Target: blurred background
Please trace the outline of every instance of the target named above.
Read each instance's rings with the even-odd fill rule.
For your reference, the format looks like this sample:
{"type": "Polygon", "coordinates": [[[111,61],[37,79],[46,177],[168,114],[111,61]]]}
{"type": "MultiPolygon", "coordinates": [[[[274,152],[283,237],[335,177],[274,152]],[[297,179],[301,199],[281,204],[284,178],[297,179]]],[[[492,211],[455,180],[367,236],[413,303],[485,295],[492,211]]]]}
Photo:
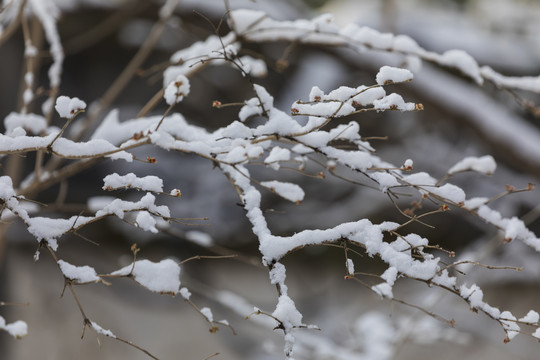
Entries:
{"type": "MultiPolygon", "coordinates": [[[[140,257],[156,261],[168,256],[180,260],[196,255],[239,254],[238,259],[197,260],[182,266],[181,283],[194,293],[193,301],[200,307],[209,306],[217,319],[226,318],[239,334],[235,336],[226,327],[211,335],[203,318],[179,298],[156,295],[123,278],[107,287],[99,283],[76,288],[88,316],[119,336],[130,340],[163,359],[204,359],[219,351],[218,359],[282,359],[282,334],[257,315],[245,320],[253,305],[272,313],[277,297],[258,256],[257,245],[235,192],[225,177],[206,160],[147,147],[136,150],[137,157],[154,156],[158,164],[104,162],[34,196],[37,201],[49,204],[42,216],[70,216],[87,210],[87,200],[94,196],[113,195],[128,199],[140,198],[136,192],[105,193],[101,188],[103,177],[111,172],[161,176],[167,188],[182,189],[181,199],[161,199],[178,218],[209,218],[174,228],[174,234],[154,234],[138,231],[114,218],[86,227],[84,236],[100,243],[99,247],[74,236],[61,238],[58,256],[74,264],[90,264],[100,273],[110,272],[131,262],[130,245],[136,242],[141,249],[140,257]],[[212,247],[198,245],[201,234],[212,239],[212,247]],[[54,207],[60,192],[67,192],[65,205],[54,207]]],[[[499,165],[493,177],[465,174],[451,179],[471,196],[491,197],[504,191],[506,183],[521,188],[540,179],[540,100],[537,93],[508,92],[488,83],[481,87],[454,71],[389,52],[361,52],[279,43],[247,44],[245,52],[259,54],[267,63],[269,74],[258,81],[275,97],[275,106],[287,112],[294,100],[307,99],[313,85],[327,92],[340,86],[372,85],[379,68],[384,65],[409,67],[415,73],[413,82],[390,87],[407,101],[424,104],[425,111],[409,113],[362,113],[342,121],[358,120],[362,137],[388,136],[388,140],[371,140],[380,158],[400,166],[407,158],[414,159],[414,168],[440,178],[462,157],[492,154],[499,165]]],[[[442,359],[536,359],[539,347],[534,339],[523,336],[503,345],[503,330],[484,315],[471,313],[463,300],[403,279],[395,288],[395,296],[456,321],[456,330],[404,305],[380,300],[375,294],[356,283],[342,280],[346,272],[342,249],[316,247],[299,251],[286,259],[290,292],[307,324],[317,324],[322,330],[298,332],[298,359],[413,359],[434,357],[442,359]],[[369,342],[380,344],[387,353],[369,353],[369,342]]],[[[355,23],[386,32],[409,35],[429,51],[465,50],[480,63],[508,76],[539,76],[540,70],[540,2],[521,0],[303,0],[230,0],[231,9],[243,7],[262,10],[277,19],[313,18],[321,13],[332,13],[338,25],[355,23]]],[[[0,359],[147,359],[146,354],[104,337],[100,348],[89,331],[81,342],[82,321],[72,296],[59,297],[65,284],[54,262],[45,253],[37,263],[32,260],[37,244],[20,223],[14,222],[4,231],[0,255],[0,300],[30,304],[0,308],[0,314],[9,322],[20,319],[29,323],[29,335],[17,341],[0,331],[0,359]]],[[[66,55],[60,94],[80,98],[91,106],[98,101],[136,53],[156,23],[160,1],[55,0],[62,12],[57,24],[66,55]]],[[[523,272],[467,268],[469,286],[474,281],[484,288],[486,301],[521,316],[538,306],[540,257],[521,243],[503,245],[495,229],[470,216],[454,211],[428,220],[436,229],[414,226],[407,228],[462,256],[470,254],[491,265],[524,266],[523,272]]],[[[373,222],[405,220],[383,193],[334,178],[310,179],[286,171],[278,177],[301,184],[307,194],[302,206],[288,205],[267,193],[264,203],[271,228],[276,234],[288,234],[307,228],[324,228],[366,217],[373,222]]],[[[227,11],[222,0],[182,0],[151,53],[127,87],[99,114],[101,119],[112,109],[118,109],[120,121],[132,119],[162,86],[162,74],[172,53],[211,35],[227,11]]],[[[191,93],[177,108],[190,122],[212,130],[236,120],[239,108],[212,109],[212,101],[240,102],[252,97],[251,87],[241,74],[227,66],[206,67],[191,78],[191,93]]],[[[0,46],[0,120],[20,108],[24,70],[24,41],[20,29],[0,46]]],[[[505,216],[524,216],[534,233],[540,234],[538,191],[506,197],[491,204],[505,216]]],[[[2,174],[12,176],[16,185],[33,171],[34,157],[17,159],[18,167],[8,166],[11,157],[2,158],[2,174]]],[[[47,40],[42,39],[42,60],[36,83],[46,89],[49,60],[47,40]]],[[[357,271],[381,273],[381,263],[365,257],[354,257],[357,271]]],[[[39,114],[44,97],[39,91],[31,110],[39,114]]],[[[256,176],[277,176],[271,169],[254,169],[256,176]]],[[[162,115],[167,107],[163,101],[149,115],[162,115]]],[[[217,31],[223,35],[229,32],[225,24],[217,31]]]]}

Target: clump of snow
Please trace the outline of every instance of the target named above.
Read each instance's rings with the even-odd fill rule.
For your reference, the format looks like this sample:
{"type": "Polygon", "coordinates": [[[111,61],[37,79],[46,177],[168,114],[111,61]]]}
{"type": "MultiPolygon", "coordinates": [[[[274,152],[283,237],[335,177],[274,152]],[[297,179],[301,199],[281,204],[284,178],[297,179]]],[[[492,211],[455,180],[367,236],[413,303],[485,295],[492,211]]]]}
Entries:
{"type": "Polygon", "coordinates": [[[149,231],[153,233],[158,233],[158,231],[155,225],[156,225],[156,220],[151,214],[146,211],[140,211],[137,215],[135,223],[139,227],[146,231],[149,231]]]}
{"type": "Polygon", "coordinates": [[[240,66],[244,72],[255,77],[261,78],[267,76],[268,70],[266,64],[262,59],[256,59],[250,56],[242,56],[237,60],[240,66]]]}
{"type": "Polygon", "coordinates": [[[12,323],[8,323],[7,325],[5,320],[1,315],[0,317],[0,330],[4,330],[8,332],[13,337],[18,339],[23,337],[27,335],[28,331],[28,327],[26,322],[19,320],[12,323]]]}
{"type": "Polygon", "coordinates": [[[87,207],[89,211],[95,212],[100,210],[104,207],[111,203],[115,198],[116,197],[108,196],[94,196],[96,197],[92,197],[88,198],[87,203],[87,207]]]}
{"type": "Polygon", "coordinates": [[[403,167],[405,170],[409,170],[409,171],[413,169],[413,161],[412,159],[408,159],[404,162],[403,167]]]}
{"type": "Polygon", "coordinates": [[[413,75],[411,71],[404,69],[387,66],[382,66],[376,76],[376,80],[377,84],[382,85],[410,81],[413,79],[413,75]]]}
{"type": "Polygon", "coordinates": [[[388,360],[393,358],[393,353],[394,343],[398,338],[398,334],[388,315],[384,315],[378,312],[370,311],[358,318],[355,322],[354,327],[354,331],[364,351],[362,358],[369,359],[375,359],[388,360]]]}
{"type": "Polygon", "coordinates": [[[451,175],[460,172],[472,170],[483,174],[490,175],[494,173],[496,168],[496,163],[493,157],[489,155],[486,155],[481,157],[467,157],[461,160],[449,169],[447,173],[451,175]]]}
{"type": "Polygon", "coordinates": [[[371,174],[369,174],[370,177],[378,183],[380,188],[382,192],[386,193],[386,191],[390,188],[394,186],[399,186],[400,184],[394,175],[390,174],[386,172],[375,172],[371,174]]]}
{"type": "Polygon", "coordinates": [[[113,338],[116,338],[116,335],[112,333],[112,331],[103,328],[99,325],[93,321],[90,321],[90,323],[93,329],[99,334],[105,335],[105,336],[113,338]]]}
{"type": "Polygon", "coordinates": [[[59,96],[56,101],[55,109],[61,117],[66,118],[72,118],[78,113],[85,110],[86,106],[85,102],[76,97],[72,98],[65,96],[59,96]]]}
{"type": "Polygon", "coordinates": [[[377,294],[383,298],[390,299],[394,298],[393,297],[392,287],[388,284],[388,283],[384,282],[377,285],[371,287],[372,290],[377,294]]]}
{"type": "Polygon", "coordinates": [[[527,315],[519,319],[520,322],[523,322],[531,324],[536,324],[538,323],[540,319],[540,316],[537,311],[531,310],[527,313],[527,315]]]}
{"type": "Polygon", "coordinates": [[[163,205],[159,206],[155,205],[155,196],[150,193],[146,193],[139,201],[135,202],[128,201],[122,200],[117,198],[103,208],[96,212],[96,217],[107,216],[105,215],[113,214],[121,219],[123,219],[126,212],[127,212],[144,208],[147,209],[153,213],[163,217],[170,217],[170,211],[168,207],[163,205]]]}
{"type": "Polygon", "coordinates": [[[13,135],[13,131],[17,128],[22,128],[28,130],[34,134],[39,134],[47,129],[47,125],[46,121],[43,116],[35,114],[21,114],[12,112],[4,119],[5,133],[11,136],[13,135]]]}
{"type": "Polygon", "coordinates": [[[168,105],[172,105],[177,103],[183,100],[184,96],[188,95],[190,91],[190,83],[187,77],[182,74],[178,74],[175,79],[168,84],[164,92],[164,98],[168,105]]]}
{"type": "Polygon", "coordinates": [[[276,146],[276,147],[272,148],[272,149],[270,153],[264,161],[265,164],[275,170],[279,170],[280,165],[279,164],[280,161],[286,161],[290,160],[290,150],[276,146]]]}
{"type": "Polygon", "coordinates": [[[273,106],[273,97],[269,94],[265,88],[259,85],[255,84],[254,89],[257,94],[257,97],[254,97],[246,101],[244,105],[239,112],[239,121],[244,122],[249,118],[256,115],[261,115],[265,112],[270,110],[273,106]]]}
{"type": "Polygon", "coordinates": [[[176,189],[172,189],[169,194],[172,196],[178,197],[182,196],[182,194],[180,190],[175,188],[176,189]]]}
{"type": "Polygon", "coordinates": [[[430,192],[446,200],[449,200],[456,204],[463,204],[466,198],[465,192],[459,187],[455,185],[451,184],[444,184],[443,186],[436,187],[429,189],[430,192]]]}
{"type": "Polygon", "coordinates": [[[498,73],[488,66],[483,66],[480,70],[481,74],[484,78],[489,80],[496,84],[499,87],[513,88],[518,89],[530,91],[540,93],[540,76],[518,76],[520,77],[505,76],[498,73]]]}
{"type": "Polygon", "coordinates": [[[381,99],[375,100],[373,102],[374,108],[378,110],[393,110],[408,111],[412,111],[416,108],[415,104],[410,102],[406,103],[400,95],[395,93],[386,96],[381,99]]]}
{"type": "Polygon", "coordinates": [[[191,292],[188,289],[184,287],[182,287],[179,292],[183,299],[185,300],[189,300],[191,296],[191,292]]]}
{"type": "Polygon", "coordinates": [[[187,231],[185,234],[186,239],[201,246],[206,247],[210,246],[213,244],[213,240],[211,236],[207,233],[200,231],[194,230],[190,230],[192,231],[187,231]]]}
{"type": "Polygon", "coordinates": [[[313,149],[302,144],[298,144],[294,146],[293,146],[291,150],[292,151],[297,154],[305,155],[311,153],[315,152],[314,151],[313,149]]]}
{"type": "Polygon", "coordinates": [[[514,337],[518,335],[520,331],[520,327],[516,322],[516,318],[512,313],[508,311],[505,311],[500,314],[500,319],[499,319],[503,326],[506,332],[508,340],[512,340],[514,337]]]}
{"type": "Polygon", "coordinates": [[[354,263],[351,258],[347,258],[346,263],[347,270],[348,274],[354,274],[355,270],[354,263]]]}
{"type": "Polygon", "coordinates": [[[480,68],[476,60],[470,55],[466,52],[462,50],[450,50],[437,57],[438,62],[443,65],[455,67],[465,74],[469,76],[474,80],[480,85],[483,84],[483,78],[480,72],[480,68]]]}
{"type": "Polygon", "coordinates": [[[260,184],[283,198],[295,203],[300,203],[304,198],[305,194],[301,187],[296,184],[291,183],[287,182],[282,182],[274,180],[270,181],[261,182],[260,184]]]}
{"type": "Polygon", "coordinates": [[[134,280],[151,291],[159,293],[164,293],[177,294],[180,287],[180,281],[179,277],[180,273],[180,267],[174,260],[166,259],[156,263],[146,260],[139,260],[110,274],[113,275],[132,275],[134,280]]]}
{"type": "Polygon", "coordinates": [[[213,322],[213,314],[210,308],[206,307],[204,307],[200,309],[200,311],[206,318],[209,322],[213,322]]]}
{"type": "Polygon", "coordinates": [[[13,188],[13,183],[11,177],[5,175],[0,177],[0,199],[4,200],[5,201],[12,197],[16,196],[15,190],[13,188]]]}
{"type": "Polygon", "coordinates": [[[449,275],[447,270],[443,270],[439,275],[436,276],[431,280],[435,283],[445,287],[452,288],[456,286],[457,277],[449,276],[449,275]]]}
{"type": "Polygon", "coordinates": [[[100,279],[97,275],[96,271],[92,267],[88,266],[76,266],[69,263],[63,260],[58,260],[58,264],[64,276],[69,279],[78,283],[84,283],[100,281],[100,279]]]}
{"type": "Polygon", "coordinates": [[[294,301],[287,295],[282,294],[279,298],[278,303],[275,310],[272,314],[273,316],[281,321],[287,332],[293,327],[302,325],[302,315],[296,308],[294,301]]]}
{"type": "Polygon", "coordinates": [[[59,219],[43,217],[35,217],[26,219],[26,224],[28,225],[27,230],[35,237],[37,241],[45,240],[52,249],[56,251],[58,246],[57,239],[71,230],[79,227],[91,221],[93,217],[73,216],[68,219],[57,218],[59,219]]]}
{"type": "Polygon", "coordinates": [[[276,262],[269,273],[270,279],[271,284],[283,284],[286,278],[286,269],[284,265],[278,262],[276,262]]]}
{"type": "Polygon", "coordinates": [[[135,174],[131,173],[122,176],[116,173],[108,175],[103,179],[104,183],[103,190],[109,190],[123,188],[136,188],[140,190],[147,191],[158,192],[163,192],[163,181],[159,177],[151,175],[143,177],[137,177],[135,174]]]}

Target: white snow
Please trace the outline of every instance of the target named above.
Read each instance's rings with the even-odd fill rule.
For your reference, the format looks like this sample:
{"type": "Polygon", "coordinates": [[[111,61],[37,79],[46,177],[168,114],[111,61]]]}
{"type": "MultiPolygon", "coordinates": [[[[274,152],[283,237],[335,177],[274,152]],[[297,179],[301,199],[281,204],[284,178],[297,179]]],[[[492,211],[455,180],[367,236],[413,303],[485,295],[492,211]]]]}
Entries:
{"type": "Polygon", "coordinates": [[[164,95],[165,100],[168,105],[172,105],[178,103],[183,100],[183,98],[189,94],[190,90],[190,83],[187,77],[183,74],[179,74],[175,79],[168,84],[165,90],[164,95]]]}
{"type": "Polygon", "coordinates": [[[188,289],[184,287],[182,287],[179,292],[183,299],[185,300],[189,300],[191,296],[191,292],[188,289]]]}
{"type": "Polygon", "coordinates": [[[496,163],[494,159],[491,155],[486,155],[481,157],[467,157],[461,160],[449,169],[447,173],[451,175],[460,172],[472,170],[483,174],[490,175],[494,173],[496,168],[496,163]]]}
{"type": "Polygon", "coordinates": [[[530,310],[527,314],[527,315],[519,319],[520,322],[523,322],[531,324],[538,324],[540,317],[539,313],[533,310],[530,310]]]}
{"type": "Polygon", "coordinates": [[[279,162],[282,161],[289,161],[290,159],[290,150],[277,146],[271,149],[271,151],[264,161],[265,164],[269,166],[273,169],[278,171],[280,166],[279,162]]]}
{"type": "Polygon", "coordinates": [[[286,269],[284,265],[278,262],[276,262],[269,273],[270,280],[271,284],[283,284],[286,278],[286,269]]]}
{"type": "Polygon", "coordinates": [[[373,102],[374,108],[378,110],[394,110],[407,111],[411,111],[415,110],[415,104],[410,102],[406,103],[400,95],[395,93],[386,96],[381,99],[375,100],[373,102]]]}
{"type": "Polygon", "coordinates": [[[107,337],[116,338],[116,335],[112,333],[112,331],[102,328],[102,327],[93,321],[90,321],[90,323],[93,329],[99,334],[107,336],[107,337]]]}
{"type": "Polygon", "coordinates": [[[159,206],[155,205],[155,196],[150,193],[146,193],[140,200],[136,202],[127,201],[123,200],[117,198],[107,205],[100,210],[96,212],[96,217],[107,216],[105,215],[113,214],[123,220],[125,213],[130,211],[143,209],[147,209],[153,213],[163,217],[170,217],[170,211],[168,207],[164,205],[159,206]]]}
{"type": "Polygon", "coordinates": [[[269,189],[273,192],[282,197],[292,202],[297,203],[301,202],[304,198],[305,194],[301,187],[296,184],[291,183],[287,182],[282,182],[274,180],[272,181],[266,181],[259,183],[263,186],[269,189]]]}
{"type": "Polygon", "coordinates": [[[213,314],[210,308],[206,307],[204,307],[200,309],[200,312],[206,317],[209,322],[213,322],[213,314]]]}
{"type": "Polygon", "coordinates": [[[111,275],[132,275],[134,280],[151,291],[159,293],[163,293],[178,294],[180,286],[180,281],[179,277],[180,273],[180,267],[174,260],[166,259],[156,263],[146,260],[137,260],[134,265],[131,264],[111,273],[111,275]]]}
{"type": "Polygon", "coordinates": [[[281,295],[279,298],[278,303],[275,310],[272,315],[281,321],[287,332],[293,327],[302,325],[302,314],[297,310],[294,302],[289,296],[285,295],[281,295]]]}
{"type": "Polygon", "coordinates": [[[413,80],[413,76],[412,72],[406,69],[397,68],[389,66],[382,66],[376,76],[376,82],[380,85],[384,85],[394,83],[399,83],[413,80]]]}
{"type": "Polygon", "coordinates": [[[413,161],[412,159],[408,159],[404,162],[403,167],[407,170],[412,170],[413,166],[413,161]]]}
{"type": "Polygon", "coordinates": [[[129,173],[125,175],[120,175],[116,173],[107,175],[103,180],[104,182],[103,190],[108,190],[126,188],[135,188],[139,190],[155,192],[159,193],[163,191],[163,180],[156,176],[151,175],[142,177],[137,177],[134,173],[129,173]]]}
{"type": "Polygon", "coordinates": [[[64,96],[59,96],[56,101],[55,109],[61,117],[66,118],[73,118],[77,113],[86,109],[86,103],[78,98],[77,97],[71,98],[64,96]]]}
{"type": "Polygon", "coordinates": [[[36,135],[46,130],[47,126],[46,120],[43,116],[35,114],[23,114],[12,112],[7,116],[4,120],[5,131],[7,135],[12,135],[13,131],[17,128],[23,128],[28,131],[36,135]]]}
{"type": "Polygon", "coordinates": [[[501,87],[531,91],[536,93],[540,93],[540,76],[525,76],[521,77],[505,76],[498,73],[488,66],[482,66],[480,70],[482,76],[486,79],[491,81],[499,87],[501,87]]]}
{"type": "Polygon", "coordinates": [[[377,182],[382,192],[386,193],[386,191],[390,188],[394,186],[399,186],[400,184],[394,175],[391,174],[386,172],[375,172],[368,175],[377,182]]]}
{"type": "Polygon", "coordinates": [[[511,340],[516,336],[518,335],[520,330],[520,326],[516,323],[516,318],[512,313],[508,311],[505,311],[500,314],[500,318],[499,319],[503,326],[503,327],[506,331],[508,339],[511,340]]]}
{"type": "Polygon", "coordinates": [[[156,225],[156,220],[151,214],[146,211],[139,211],[137,215],[135,223],[139,227],[146,231],[149,231],[153,233],[158,233],[158,231],[155,225],[156,225]]]}
{"type": "Polygon", "coordinates": [[[190,230],[192,231],[187,231],[185,234],[186,239],[200,246],[206,247],[210,246],[214,243],[212,238],[208,233],[196,230],[190,230]]]}
{"type": "Polygon", "coordinates": [[[20,338],[26,336],[28,333],[28,327],[26,322],[19,320],[12,323],[6,323],[5,319],[1,316],[0,317],[0,330],[4,330],[6,331],[12,336],[16,338],[20,338]]]}
{"type": "Polygon", "coordinates": [[[441,55],[437,56],[437,61],[443,65],[455,67],[473,79],[479,84],[483,84],[483,79],[480,73],[480,68],[477,62],[473,57],[463,50],[456,50],[449,50],[441,55]]]}
{"type": "Polygon", "coordinates": [[[28,226],[27,230],[35,237],[37,241],[46,240],[50,247],[56,251],[57,247],[57,239],[71,230],[79,227],[87,223],[93,219],[92,217],[77,216],[73,216],[68,219],[57,218],[59,219],[40,217],[35,217],[27,219],[26,222],[28,226]]]}
{"type": "Polygon", "coordinates": [[[351,258],[347,258],[346,263],[346,269],[347,267],[348,274],[354,274],[355,270],[354,263],[351,258]]]}
{"type": "Polygon", "coordinates": [[[82,283],[95,282],[101,280],[97,275],[96,271],[92,267],[88,266],[76,266],[69,263],[63,260],[58,260],[58,264],[62,272],[65,277],[78,283],[82,283]]]}
{"type": "Polygon", "coordinates": [[[446,200],[450,200],[452,202],[456,204],[463,204],[466,198],[465,192],[459,187],[455,185],[451,184],[445,184],[438,187],[429,188],[425,188],[430,192],[446,200]]]}

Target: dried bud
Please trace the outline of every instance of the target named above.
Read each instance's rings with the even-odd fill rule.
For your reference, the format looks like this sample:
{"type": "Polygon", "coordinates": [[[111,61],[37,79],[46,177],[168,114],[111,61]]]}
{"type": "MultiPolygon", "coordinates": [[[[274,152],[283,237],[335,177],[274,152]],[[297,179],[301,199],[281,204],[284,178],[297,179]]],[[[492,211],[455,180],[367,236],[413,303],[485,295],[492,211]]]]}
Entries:
{"type": "Polygon", "coordinates": [[[424,110],[424,105],[420,103],[416,103],[418,104],[415,104],[415,109],[416,111],[420,111],[424,110]]]}
{"type": "Polygon", "coordinates": [[[212,103],[212,107],[219,108],[223,105],[222,104],[220,101],[216,100],[215,99],[212,103]]]}
{"type": "Polygon", "coordinates": [[[509,184],[505,185],[505,187],[508,192],[512,192],[515,191],[515,187],[511,185],[507,185],[509,184]]]}
{"type": "Polygon", "coordinates": [[[151,163],[155,163],[157,162],[156,158],[148,156],[147,157],[147,162],[151,163]]]}
{"type": "Polygon", "coordinates": [[[278,72],[282,72],[283,71],[289,66],[289,62],[285,59],[278,59],[276,62],[276,68],[278,72]]]}
{"type": "Polygon", "coordinates": [[[144,134],[141,130],[140,132],[134,134],[132,137],[133,140],[138,140],[142,138],[143,136],[144,138],[144,134]]]}
{"type": "Polygon", "coordinates": [[[331,160],[330,159],[327,163],[327,169],[331,171],[336,169],[337,165],[335,161],[331,160]]]}
{"type": "Polygon", "coordinates": [[[296,108],[292,108],[291,111],[293,113],[299,113],[299,110],[296,108]]]}

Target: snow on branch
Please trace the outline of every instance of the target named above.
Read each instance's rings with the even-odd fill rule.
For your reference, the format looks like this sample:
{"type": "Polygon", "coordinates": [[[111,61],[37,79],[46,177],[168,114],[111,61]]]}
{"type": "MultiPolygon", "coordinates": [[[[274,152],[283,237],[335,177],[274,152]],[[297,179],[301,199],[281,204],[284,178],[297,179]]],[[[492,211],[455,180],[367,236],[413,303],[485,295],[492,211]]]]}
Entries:
{"type": "Polygon", "coordinates": [[[166,259],[156,263],[146,260],[139,260],[118,270],[111,273],[110,275],[117,276],[119,275],[132,277],[134,281],[151,291],[163,294],[169,294],[174,295],[178,293],[180,289],[180,267],[174,260],[166,259]]]}
{"type": "MultiPolygon", "coordinates": [[[[359,84],[338,87],[326,93],[313,83],[306,100],[298,100],[285,109],[280,109],[270,91],[251,77],[263,77],[268,71],[265,61],[244,53],[246,44],[285,41],[293,45],[302,44],[348,48],[358,52],[373,50],[408,55],[459,71],[480,86],[487,80],[504,89],[517,89],[540,93],[540,83],[537,77],[506,77],[479,63],[463,50],[451,50],[441,53],[426,50],[408,36],[385,33],[353,24],[340,28],[334,24],[331,15],[324,14],[310,20],[278,21],[261,11],[241,9],[226,12],[232,32],[223,36],[212,35],[174,53],[163,73],[163,88],[154,98],[170,105],[162,115],[137,117],[120,121],[119,110],[111,110],[85,142],[65,131],[77,115],[86,110],[86,103],[80,99],[57,95],[64,56],[56,24],[60,12],[52,0],[27,0],[26,11],[35,14],[43,27],[53,61],[48,73],[51,85],[49,107],[56,98],[55,109],[60,117],[66,119],[61,129],[50,125],[50,115],[26,114],[26,106],[34,98],[31,90],[23,95],[25,106],[4,118],[5,133],[0,135],[0,155],[37,155],[31,172],[21,186],[14,175],[0,176],[1,220],[17,217],[41,246],[49,250],[78,306],[86,326],[101,335],[117,338],[113,332],[105,329],[87,317],[72,286],[104,282],[103,278],[128,277],[152,292],[174,295],[178,294],[201,314],[215,333],[217,324],[229,326],[227,321],[215,321],[213,311],[207,307],[197,308],[191,300],[191,292],[180,284],[181,265],[170,258],[156,262],[136,259],[136,245],[132,263],[111,273],[99,275],[90,265],[77,266],[56,257],[59,238],[70,233],[77,234],[83,227],[113,215],[131,226],[155,234],[175,221],[168,206],[156,204],[156,195],[182,196],[178,188],[165,193],[163,179],[154,175],[140,177],[131,172],[121,176],[115,172],[103,177],[103,190],[135,189],[146,193],[134,201],[113,197],[89,200],[90,216],[55,213],[49,217],[35,215],[26,208],[26,189],[43,190],[40,185],[60,183],[101,159],[139,160],[129,151],[146,146],[193,155],[206,160],[225,175],[237,193],[257,241],[263,265],[268,268],[270,282],[276,289],[275,308],[268,313],[256,308],[255,314],[267,316],[284,333],[284,354],[291,360],[296,348],[302,344],[297,330],[317,328],[303,323],[304,316],[289,293],[284,258],[308,246],[330,245],[345,249],[346,278],[360,280],[349,252],[381,259],[384,269],[375,283],[360,282],[382,298],[398,301],[394,286],[403,277],[443,289],[466,302],[472,310],[482,312],[500,324],[508,342],[523,331],[521,325],[539,327],[539,315],[533,309],[520,318],[485,301],[482,289],[476,284],[468,285],[467,276],[455,270],[462,262],[447,263],[436,251],[445,251],[419,234],[406,232],[405,225],[416,223],[430,227],[424,218],[453,209],[481,218],[502,232],[505,244],[518,239],[540,253],[540,239],[517,217],[506,218],[488,205],[496,199],[516,192],[533,191],[533,186],[518,190],[510,186],[502,194],[487,198],[471,198],[463,189],[446,181],[458,173],[469,171],[492,175],[497,166],[492,156],[468,157],[453,165],[444,177],[437,179],[427,172],[413,172],[413,160],[405,158],[402,167],[391,164],[375,153],[375,148],[360,130],[360,121],[337,119],[368,112],[423,110],[423,104],[406,102],[401,94],[386,92],[387,85],[409,82],[415,78],[411,70],[387,66],[380,67],[371,85],[359,84]],[[404,219],[401,223],[385,221],[375,223],[366,218],[334,224],[325,229],[301,229],[291,235],[276,235],[269,227],[262,201],[266,189],[299,206],[307,196],[295,177],[287,182],[280,175],[284,169],[321,180],[332,176],[346,183],[370,188],[386,197],[404,219]],[[212,130],[195,125],[173,108],[190,93],[197,80],[190,77],[210,64],[229,66],[243,76],[253,93],[246,99],[238,99],[238,109],[233,118],[212,130]],[[420,199],[405,210],[399,200],[402,192],[420,199]],[[272,168],[270,179],[263,181],[259,172],[250,169],[257,166],[272,168]],[[77,160],[63,167],[61,159],[77,160]],[[432,208],[424,210],[421,205],[429,202],[432,208]],[[288,167],[297,162],[298,169],[288,167]]],[[[184,238],[210,250],[216,248],[210,235],[197,231],[186,231],[184,238]]],[[[27,334],[26,323],[20,321],[9,324],[0,316],[0,328],[17,338],[27,334]]],[[[370,335],[379,348],[391,345],[393,333],[381,325],[370,335]]],[[[168,0],[159,12],[161,22],[172,16],[178,1],[168,0]]],[[[245,310],[247,301],[221,294],[220,302],[245,310]]],[[[364,318],[358,328],[373,327],[373,318],[364,318]]],[[[29,88],[33,84],[33,73],[23,79],[29,88]]],[[[213,106],[219,109],[228,105],[216,100],[213,106]]],[[[27,43],[26,52],[33,53],[34,48],[27,43]]],[[[144,163],[157,163],[150,155],[144,163]]],[[[540,338],[540,328],[530,336],[540,338]]],[[[63,201],[59,194],[57,204],[63,201]]]]}
{"type": "Polygon", "coordinates": [[[27,335],[28,333],[28,327],[26,322],[19,320],[12,323],[6,323],[5,319],[1,316],[0,317],[0,330],[4,330],[6,331],[12,336],[17,339],[19,339],[27,335]]]}
{"type": "Polygon", "coordinates": [[[535,92],[540,92],[540,83],[536,77],[507,77],[486,66],[481,67],[473,57],[465,51],[457,49],[449,50],[441,54],[424,49],[413,39],[406,35],[395,35],[391,33],[383,33],[369,27],[350,24],[341,28],[334,24],[332,14],[323,14],[311,20],[302,19],[291,21],[281,21],[270,18],[265,12],[257,10],[239,9],[231,11],[230,15],[234,30],[243,41],[260,42],[291,41],[290,42],[339,47],[347,47],[359,52],[370,50],[399,53],[416,57],[442,66],[456,69],[480,85],[486,80],[491,81],[501,88],[518,89],[535,92]]]}

